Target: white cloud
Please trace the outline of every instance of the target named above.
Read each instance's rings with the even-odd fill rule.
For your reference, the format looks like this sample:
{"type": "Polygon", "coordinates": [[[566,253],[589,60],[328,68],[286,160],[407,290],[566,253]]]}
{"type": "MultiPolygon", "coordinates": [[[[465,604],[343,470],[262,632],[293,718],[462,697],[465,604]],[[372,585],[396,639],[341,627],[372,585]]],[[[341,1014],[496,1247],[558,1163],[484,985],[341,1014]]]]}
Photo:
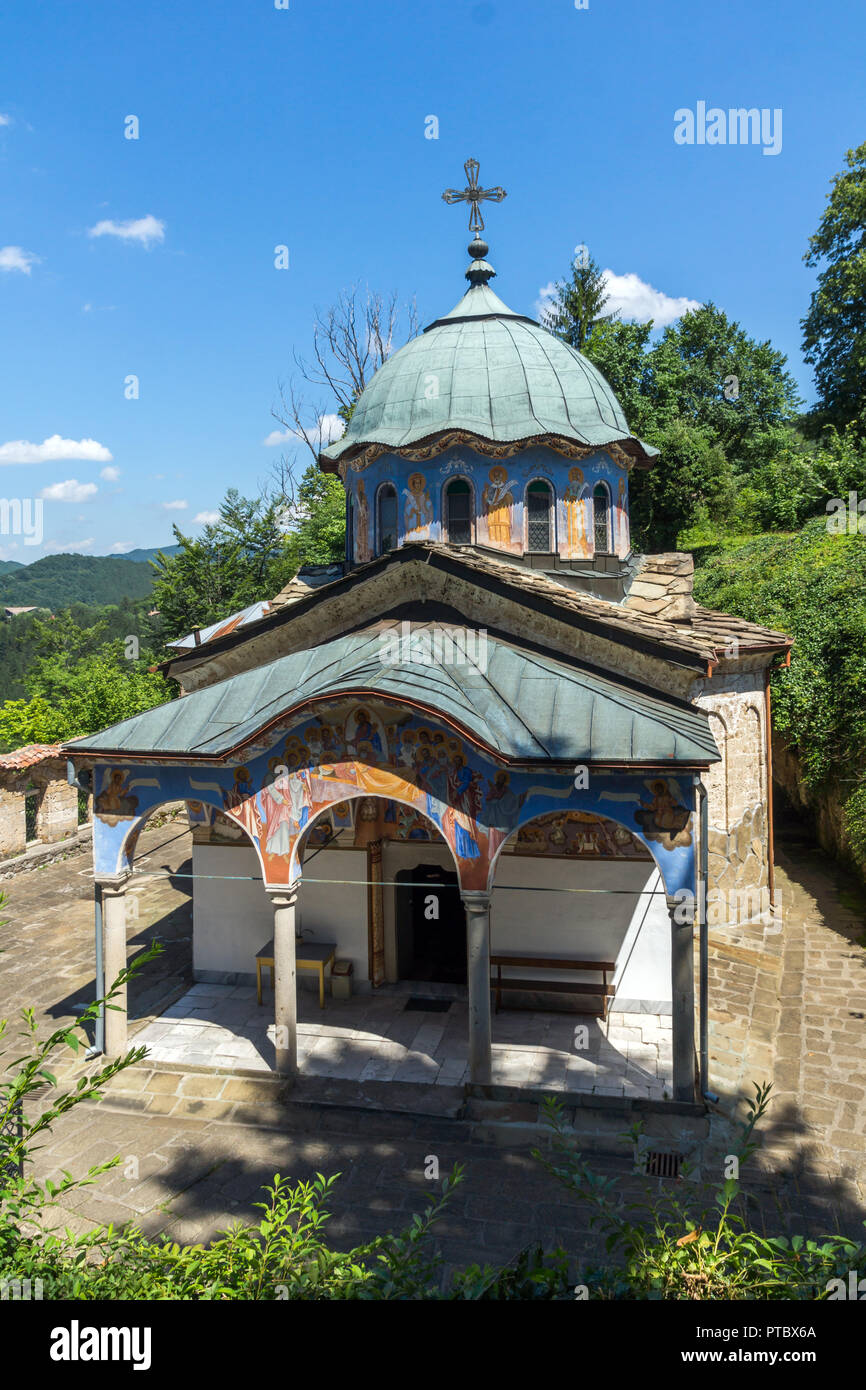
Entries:
{"type": "Polygon", "coordinates": [[[99,491],[95,483],[81,483],[76,479],[70,479],[44,487],[38,496],[45,500],[72,503],[80,503],[93,497],[99,491]]]}
{"type": "Polygon", "coordinates": [[[554,297],[556,290],[556,285],[554,281],[550,281],[539,289],[539,296],[535,303],[535,309],[537,317],[541,318],[545,310],[551,308],[551,302],[554,297]]]}
{"type": "Polygon", "coordinates": [[[297,440],[305,439],[318,448],[323,448],[341,437],[345,431],[346,425],[337,413],[325,413],[318,417],[315,425],[303,430],[288,429],[272,431],[262,442],[264,447],[274,447],[297,440]]]}
{"type": "Polygon", "coordinates": [[[9,114],[0,113],[0,127],[4,126],[8,126],[12,124],[12,118],[9,114]]]}
{"type": "Polygon", "coordinates": [[[686,313],[700,308],[699,302],[683,296],[672,297],[643,281],[634,272],[618,275],[606,268],[602,273],[609,299],[605,307],[605,314],[618,310],[624,319],[645,323],[652,319],[656,327],[663,327],[672,323],[686,313]]]}
{"type": "Polygon", "coordinates": [[[112,544],[109,550],[108,554],[123,554],[134,548],[131,542],[119,541],[112,544]]]}
{"type": "Polygon", "coordinates": [[[37,444],[24,440],[9,441],[0,445],[0,465],[34,464],[64,460],[86,461],[106,463],[111,461],[113,456],[107,448],[93,439],[87,438],[77,441],[63,438],[59,435],[54,435],[37,444]]]}
{"type": "Polygon", "coordinates": [[[177,499],[171,501],[167,501],[160,504],[163,509],[169,511],[178,511],[186,509],[189,506],[187,500],[177,499]]]}
{"type": "Polygon", "coordinates": [[[137,242],[148,248],[152,243],[165,241],[165,223],[149,214],[144,217],[121,222],[111,219],[104,219],[88,230],[88,237],[95,238],[108,236],[127,241],[137,242]]]}
{"type": "Polygon", "coordinates": [[[107,466],[100,470],[100,478],[111,483],[117,481],[120,475],[120,470],[115,466],[107,466]]]}
{"type": "Polygon", "coordinates": [[[220,520],[220,512],[216,510],[205,510],[196,514],[193,519],[193,523],[204,524],[214,524],[220,520]]]}
{"type": "MultiPolygon", "coordinates": [[[[672,323],[686,313],[701,307],[699,302],[683,296],[672,297],[646,283],[634,271],[619,275],[606,268],[601,274],[609,298],[603,310],[605,314],[619,312],[621,319],[645,323],[651,319],[656,327],[664,327],[672,323]]],[[[539,318],[550,307],[556,291],[556,284],[552,281],[540,288],[535,308],[539,318]]]]}
{"type": "Polygon", "coordinates": [[[65,544],[51,541],[44,543],[43,548],[47,554],[66,553],[82,553],[91,549],[94,544],[94,538],[88,538],[79,542],[65,544]]]}
{"type": "Polygon", "coordinates": [[[17,271],[30,276],[32,265],[40,263],[40,258],[33,253],[26,251],[20,246],[8,245],[0,249],[0,270],[9,272],[17,271]]]}

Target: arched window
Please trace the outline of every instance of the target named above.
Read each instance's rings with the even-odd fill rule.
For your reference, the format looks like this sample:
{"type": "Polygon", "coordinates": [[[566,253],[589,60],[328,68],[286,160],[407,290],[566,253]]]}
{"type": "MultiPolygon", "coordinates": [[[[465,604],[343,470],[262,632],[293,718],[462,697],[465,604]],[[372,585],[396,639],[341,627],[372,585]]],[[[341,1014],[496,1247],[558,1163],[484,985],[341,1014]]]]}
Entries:
{"type": "Polygon", "coordinates": [[[608,553],[611,549],[610,522],[610,497],[606,484],[598,482],[593,489],[593,520],[594,548],[596,553],[608,553]]]}
{"type": "Polygon", "coordinates": [[[397,532],[397,494],[393,485],[387,484],[380,489],[378,497],[378,513],[379,553],[381,554],[396,548],[398,543],[397,532]]]}
{"type": "Polygon", "coordinates": [[[535,480],[528,485],[526,496],[528,522],[527,533],[528,551],[549,553],[553,550],[552,535],[552,510],[553,494],[550,485],[542,480],[535,480]]]}
{"type": "Polygon", "coordinates": [[[458,478],[448,483],[445,492],[445,507],[446,539],[454,545],[470,544],[472,540],[472,517],[471,513],[472,493],[470,485],[466,480],[458,478]]]}

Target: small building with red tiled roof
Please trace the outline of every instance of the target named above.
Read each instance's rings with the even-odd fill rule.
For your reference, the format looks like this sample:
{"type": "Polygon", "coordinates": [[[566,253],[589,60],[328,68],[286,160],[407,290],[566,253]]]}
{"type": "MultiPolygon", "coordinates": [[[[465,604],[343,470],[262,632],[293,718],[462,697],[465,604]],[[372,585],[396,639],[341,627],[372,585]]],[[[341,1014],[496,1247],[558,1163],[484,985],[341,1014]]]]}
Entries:
{"type": "Polygon", "coordinates": [[[22,853],[32,844],[58,842],[75,835],[80,825],[89,818],[89,801],[67,782],[65,757],[60,755],[60,743],[46,744],[33,743],[0,755],[0,862],[22,853]]]}

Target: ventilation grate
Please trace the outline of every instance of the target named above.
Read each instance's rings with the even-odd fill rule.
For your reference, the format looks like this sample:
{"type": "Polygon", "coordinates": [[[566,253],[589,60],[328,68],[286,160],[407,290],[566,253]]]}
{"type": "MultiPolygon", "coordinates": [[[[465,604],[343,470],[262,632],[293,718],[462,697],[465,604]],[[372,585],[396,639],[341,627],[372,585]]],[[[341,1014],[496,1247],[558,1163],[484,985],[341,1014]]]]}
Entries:
{"type": "Polygon", "coordinates": [[[678,1153],[658,1150],[647,1150],[644,1156],[644,1169],[646,1176],[661,1178],[679,1178],[682,1155],[678,1153]]]}

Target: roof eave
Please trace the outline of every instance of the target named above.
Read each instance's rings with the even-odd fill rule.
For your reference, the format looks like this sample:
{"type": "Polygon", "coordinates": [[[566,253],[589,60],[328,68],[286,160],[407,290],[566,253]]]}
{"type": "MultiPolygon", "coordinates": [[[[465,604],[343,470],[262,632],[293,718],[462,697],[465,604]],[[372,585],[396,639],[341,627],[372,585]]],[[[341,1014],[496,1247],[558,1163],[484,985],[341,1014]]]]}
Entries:
{"type": "Polygon", "coordinates": [[[635,466],[644,469],[652,467],[661,452],[632,434],[615,435],[601,444],[591,444],[579,435],[557,431],[541,431],[511,439],[495,438],[455,427],[454,430],[439,428],[432,434],[405,439],[399,444],[390,443],[372,435],[354,439],[345,436],[318,454],[319,469],[326,473],[339,474],[339,463],[348,463],[369,449],[376,448],[400,457],[405,451],[431,447],[439,439],[454,433],[463,436],[465,445],[471,448],[475,440],[482,448],[510,444],[517,450],[530,439],[542,445],[548,443],[554,448],[554,441],[564,440],[581,448],[602,451],[614,445],[618,446],[632,458],[635,466]]]}

